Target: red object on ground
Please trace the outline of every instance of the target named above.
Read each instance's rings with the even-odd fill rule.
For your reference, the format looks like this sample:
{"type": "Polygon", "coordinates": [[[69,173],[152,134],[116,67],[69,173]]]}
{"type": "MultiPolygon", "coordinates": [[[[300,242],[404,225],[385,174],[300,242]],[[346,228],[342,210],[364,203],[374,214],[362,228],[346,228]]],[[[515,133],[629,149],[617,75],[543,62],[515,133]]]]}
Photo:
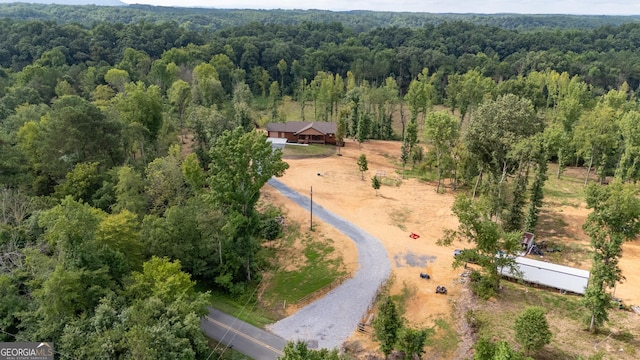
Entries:
{"type": "Polygon", "coordinates": [[[420,235],[413,233],[412,233],[408,236],[413,239],[417,239],[421,236],[420,235]]]}

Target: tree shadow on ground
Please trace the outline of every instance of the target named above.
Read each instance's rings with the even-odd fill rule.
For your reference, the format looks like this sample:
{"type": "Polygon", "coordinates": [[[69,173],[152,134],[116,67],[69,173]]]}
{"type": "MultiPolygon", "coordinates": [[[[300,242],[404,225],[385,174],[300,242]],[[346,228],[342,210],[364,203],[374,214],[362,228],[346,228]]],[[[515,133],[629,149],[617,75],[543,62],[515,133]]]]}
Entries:
{"type": "Polygon", "coordinates": [[[571,235],[567,227],[568,224],[557,211],[546,209],[541,209],[539,214],[538,223],[536,227],[535,235],[537,240],[538,239],[569,238],[571,235]]]}

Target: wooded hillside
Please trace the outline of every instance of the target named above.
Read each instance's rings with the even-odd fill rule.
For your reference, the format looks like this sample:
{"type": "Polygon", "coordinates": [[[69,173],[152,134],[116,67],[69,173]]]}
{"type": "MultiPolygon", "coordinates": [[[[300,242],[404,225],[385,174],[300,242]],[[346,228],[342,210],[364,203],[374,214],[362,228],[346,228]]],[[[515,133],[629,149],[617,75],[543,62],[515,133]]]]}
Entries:
{"type": "MultiPolygon", "coordinates": [[[[481,210],[460,199],[455,211],[499,235],[535,229],[546,176],[560,176],[566,164],[588,167],[586,182],[635,184],[640,178],[640,112],[637,95],[640,84],[640,23],[593,26],[613,18],[562,17],[590,24],[574,30],[528,28],[541,17],[446,17],[431,21],[414,14],[326,14],[327,22],[315,12],[218,12],[243,19],[218,24],[203,11],[141,7],[97,9],[100,21],[87,22],[86,11],[95,9],[19,5],[0,6],[0,89],[0,282],[1,341],[45,339],[55,342],[60,354],[74,358],[141,358],[146,348],[183,358],[205,358],[209,351],[197,321],[204,312],[205,295],[195,290],[196,280],[210,289],[239,297],[251,296],[260,279],[260,270],[271,265],[263,241],[276,239],[281,233],[275,210],[257,211],[261,187],[272,175],[281,176],[288,166],[254,128],[268,123],[299,117],[283,110],[284,101],[300,106],[299,119],[338,122],[337,140],[395,139],[403,141],[402,153],[395,154],[401,167],[418,173],[435,172],[439,184],[444,181],[485,201],[481,210]],[[545,173],[549,161],[559,163],[557,175],[545,173]],[[485,22],[515,23],[498,28],[485,22]],[[44,14],[57,20],[32,20],[44,14]],[[360,26],[356,23],[365,17],[373,22],[360,26]],[[304,115],[311,106],[314,118],[304,115]],[[505,29],[523,26],[527,31],[505,29]]],[[[589,200],[594,207],[610,195],[592,189],[589,200]]],[[[495,258],[495,248],[485,248],[484,255],[495,258]]],[[[551,16],[541,26],[556,27],[551,16]]],[[[492,276],[487,286],[498,289],[492,276]]],[[[594,326],[607,319],[600,314],[594,326]]]]}

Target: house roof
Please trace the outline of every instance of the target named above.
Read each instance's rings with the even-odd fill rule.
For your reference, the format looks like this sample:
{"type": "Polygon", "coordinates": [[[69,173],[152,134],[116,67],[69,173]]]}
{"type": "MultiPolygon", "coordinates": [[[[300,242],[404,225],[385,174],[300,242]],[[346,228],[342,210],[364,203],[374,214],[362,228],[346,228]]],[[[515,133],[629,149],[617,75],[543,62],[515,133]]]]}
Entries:
{"type": "Polygon", "coordinates": [[[305,130],[312,128],[324,134],[335,134],[337,127],[336,123],[332,122],[316,122],[296,121],[298,122],[275,123],[271,123],[267,124],[267,131],[280,132],[288,132],[296,134],[305,130]]]}

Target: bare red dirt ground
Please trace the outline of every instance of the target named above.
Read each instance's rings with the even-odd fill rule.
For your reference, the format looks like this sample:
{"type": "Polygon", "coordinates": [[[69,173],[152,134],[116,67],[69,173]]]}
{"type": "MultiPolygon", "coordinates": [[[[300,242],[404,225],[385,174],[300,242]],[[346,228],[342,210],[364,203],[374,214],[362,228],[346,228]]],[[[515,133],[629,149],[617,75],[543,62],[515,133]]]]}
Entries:
{"type": "MultiPolygon", "coordinates": [[[[291,166],[280,180],[297,191],[308,196],[313,186],[313,201],[350,221],[378,238],[386,247],[392,266],[393,284],[391,294],[400,294],[403,288],[411,289],[412,294],[407,301],[404,315],[412,327],[433,326],[436,319],[450,317],[455,305],[467,291],[459,280],[462,269],[451,269],[453,249],[470,246],[464,243],[458,243],[448,247],[437,246],[436,241],[441,238],[445,230],[457,228],[457,219],[450,210],[454,200],[454,193],[436,194],[434,184],[427,184],[414,179],[400,179],[395,164],[400,153],[401,142],[379,141],[366,142],[360,146],[355,142],[349,141],[341,151],[342,156],[333,156],[325,158],[285,159],[291,166]],[[371,178],[377,174],[384,174],[387,183],[400,182],[400,186],[384,185],[376,193],[371,184],[371,178]],[[364,175],[363,180],[356,161],[361,154],[366,154],[369,169],[364,175]],[[445,285],[449,291],[446,296],[435,294],[436,285],[445,285]],[[430,281],[419,278],[420,271],[431,275],[430,281]],[[420,238],[412,239],[410,233],[418,234],[420,238]]],[[[616,287],[615,296],[620,298],[627,304],[640,304],[640,292],[636,280],[640,274],[640,266],[635,266],[640,255],[640,241],[625,244],[623,258],[620,265],[627,280],[616,287]]],[[[555,206],[546,210],[566,223],[562,230],[561,240],[588,246],[588,237],[581,228],[589,211],[582,206],[555,206]]],[[[315,231],[324,231],[334,242],[337,254],[342,255],[347,272],[354,272],[357,267],[355,248],[349,239],[319,223],[320,228],[315,231]]],[[[283,206],[288,217],[308,226],[309,213],[281,196],[272,187],[264,186],[265,198],[277,205],[283,206]]],[[[377,346],[361,334],[355,333],[350,340],[358,340],[366,350],[377,351],[377,346]]],[[[576,262],[575,266],[588,269],[591,261],[587,258],[576,262]]]]}

